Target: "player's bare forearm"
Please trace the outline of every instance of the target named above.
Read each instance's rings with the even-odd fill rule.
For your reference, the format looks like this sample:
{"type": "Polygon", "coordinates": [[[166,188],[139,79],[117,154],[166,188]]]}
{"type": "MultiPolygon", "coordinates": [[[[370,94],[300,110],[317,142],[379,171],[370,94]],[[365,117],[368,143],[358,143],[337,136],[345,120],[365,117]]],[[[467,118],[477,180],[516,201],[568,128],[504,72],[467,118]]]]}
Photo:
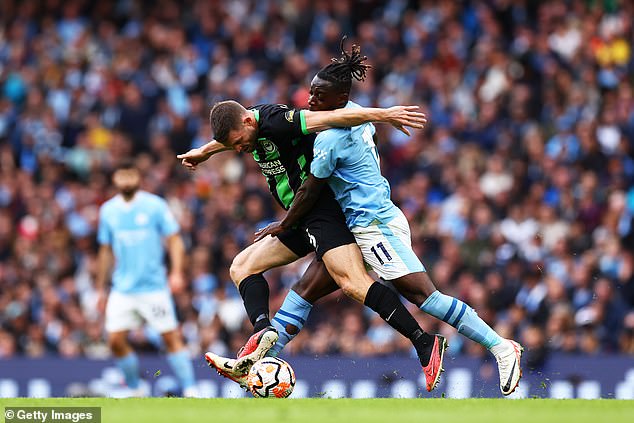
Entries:
{"type": "Polygon", "coordinates": [[[311,174],[305,183],[300,187],[296,194],[292,204],[284,219],[280,222],[275,222],[260,230],[255,233],[255,242],[260,240],[269,235],[276,236],[284,231],[293,227],[311,210],[317,201],[322,188],[327,179],[320,179],[316,178],[311,174]]]}
{"type": "Polygon", "coordinates": [[[382,113],[383,109],[377,108],[344,108],[340,109],[327,111],[311,111],[305,110],[304,114],[307,131],[312,133],[336,127],[347,127],[360,125],[367,122],[380,121],[383,117],[382,113]]]}
{"type": "Polygon", "coordinates": [[[182,274],[184,270],[184,265],[185,247],[182,238],[178,232],[168,237],[167,242],[171,268],[170,273],[177,273],[182,274]]]}
{"type": "Polygon", "coordinates": [[[204,145],[200,147],[203,153],[207,154],[210,156],[217,153],[230,150],[233,148],[229,147],[228,147],[219,142],[215,140],[211,140],[211,141],[204,145]]]}
{"type": "Polygon", "coordinates": [[[386,109],[382,108],[345,108],[328,111],[303,111],[305,122],[307,132],[316,132],[335,127],[346,127],[357,126],[369,122],[381,122],[388,123],[400,130],[407,126],[413,128],[422,129],[426,123],[426,117],[424,113],[420,112],[418,106],[395,106],[386,109]]]}
{"type": "Polygon", "coordinates": [[[99,250],[98,261],[98,268],[96,277],[95,282],[95,290],[105,290],[107,280],[109,275],[113,260],[112,251],[111,247],[107,245],[102,245],[99,250]]]}
{"type": "Polygon", "coordinates": [[[168,278],[170,288],[173,294],[181,294],[186,285],[184,271],[184,266],[185,248],[184,243],[179,233],[177,233],[168,237],[167,241],[171,267],[168,278]]]}
{"type": "Polygon", "coordinates": [[[192,170],[195,170],[197,165],[209,159],[213,155],[224,151],[231,150],[231,148],[226,146],[215,140],[213,140],[198,148],[192,149],[186,153],[177,155],[177,158],[181,160],[182,165],[192,170]]]}
{"type": "Polygon", "coordinates": [[[297,224],[314,206],[318,199],[322,189],[327,179],[318,179],[311,174],[306,181],[301,186],[296,194],[295,198],[285,217],[281,222],[281,226],[285,229],[291,228],[297,224]]]}

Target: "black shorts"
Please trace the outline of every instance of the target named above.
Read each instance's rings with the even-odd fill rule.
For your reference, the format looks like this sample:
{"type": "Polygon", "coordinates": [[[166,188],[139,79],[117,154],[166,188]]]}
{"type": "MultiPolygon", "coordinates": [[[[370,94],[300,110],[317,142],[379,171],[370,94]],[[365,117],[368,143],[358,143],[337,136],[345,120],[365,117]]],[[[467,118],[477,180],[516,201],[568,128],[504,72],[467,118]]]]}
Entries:
{"type": "Polygon", "coordinates": [[[313,208],[300,223],[297,227],[286,231],[278,235],[278,239],[288,248],[301,258],[314,251],[319,260],[326,251],[355,242],[355,238],[348,228],[344,215],[339,204],[334,197],[333,193],[329,187],[324,187],[321,192],[320,197],[313,208]]]}

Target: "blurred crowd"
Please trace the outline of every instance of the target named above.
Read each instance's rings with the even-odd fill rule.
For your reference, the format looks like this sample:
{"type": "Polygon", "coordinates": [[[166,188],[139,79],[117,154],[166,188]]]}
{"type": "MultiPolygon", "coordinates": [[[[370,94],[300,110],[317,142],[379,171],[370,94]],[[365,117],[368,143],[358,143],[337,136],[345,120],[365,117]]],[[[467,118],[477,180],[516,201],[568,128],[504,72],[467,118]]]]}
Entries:
{"type": "MultiPolygon", "coordinates": [[[[498,0],[478,1],[386,0],[226,0],[99,0],[3,0],[0,4],[0,357],[47,355],[108,357],[102,318],[95,305],[97,207],[114,194],[110,181],[111,169],[124,157],[134,156],[144,175],[144,189],[164,196],[180,222],[188,250],[189,289],[175,298],[184,336],[193,355],[209,350],[230,356],[246,341],[251,328],[228,271],[232,258],[252,241],[255,230],[281,215],[251,157],[228,152],[215,156],[193,173],[185,170],[174,156],[211,140],[207,114],[214,101],[232,98],[246,105],[280,102],[306,108],[309,82],[317,70],[336,56],[343,33],[360,46],[372,66],[367,81],[353,84],[353,99],[364,106],[420,105],[428,115],[429,127],[409,138],[385,125],[377,125],[384,173],[392,185],[392,197],[410,220],[414,247],[440,290],[464,300],[503,335],[517,339],[527,347],[529,366],[538,367],[555,351],[579,354],[620,353],[634,355],[634,66],[634,3],[624,0],[498,0]]],[[[317,303],[305,330],[288,346],[286,354],[346,354],[350,355],[411,354],[409,343],[370,312],[337,293],[317,303]]],[[[411,310],[427,331],[447,334],[452,354],[483,355],[481,347],[412,306],[411,310]]],[[[274,312],[308,263],[304,260],[266,273],[271,289],[271,308],[274,312]]],[[[130,334],[137,348],[160,349],[158,335],[146,329],[130,334]]]]}

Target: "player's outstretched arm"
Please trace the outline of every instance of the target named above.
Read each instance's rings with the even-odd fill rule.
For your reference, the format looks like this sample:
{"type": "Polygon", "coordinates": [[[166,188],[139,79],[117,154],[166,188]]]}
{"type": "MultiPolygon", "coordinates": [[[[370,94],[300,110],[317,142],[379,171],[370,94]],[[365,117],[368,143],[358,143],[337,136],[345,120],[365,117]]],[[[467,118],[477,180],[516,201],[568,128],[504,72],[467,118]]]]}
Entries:
{"type": "Polygon", "coordinates": [[[312,209],[316,202],[324,185],[326,184],[327,179],[317,178],[311,174],[298,190],[292,204],[283,220],[279,222],[275,222],[256,232],[255,237],[255,243],[268,235],[276,236],[286,230],[295,226],[299,221],[303,217],[312,209]]]}
{"type": "Polygon", "coordinates": [[[425,114],[419,110],[419,106],[395,106],[388,108],[343,108],[330,111],[303,111],[305,121],[306,131],[311,133],[320,131],[334,127],[348,127],[360,125],[369,122],[381,122],[390,124],[404,133],[409,136],[410,133],[407,127],[418,129],[423,129],[427,121],[425,114]]]}
{"type": "Polygon", "coordinates": [[[194,148],[183,154],[177,155],[177,158],[181,160],[182,165],[191,170],[196,170],[197,165],[205,161],[215,154],[224,151],[231,150],[231,148],[226,146],[215,140],[213,140],[198,148],[194,148]]]}

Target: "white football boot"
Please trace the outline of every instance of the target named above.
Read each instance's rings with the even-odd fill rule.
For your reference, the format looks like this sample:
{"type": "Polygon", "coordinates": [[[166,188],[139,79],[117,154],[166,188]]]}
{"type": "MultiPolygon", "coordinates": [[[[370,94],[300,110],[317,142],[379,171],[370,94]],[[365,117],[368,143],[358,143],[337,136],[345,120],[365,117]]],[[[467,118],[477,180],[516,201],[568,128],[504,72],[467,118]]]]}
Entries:
{"type": "Polygon", "coordinates": [[[245,372],[239,372],[234,369],[237,360],[235,359],[227,358],[219,356],[211,352],[206,352],[205,358],[209,366],[216,370],[218,374],[231,380],[239,384],[242,389],[248,390],[247,379],[247,375],[250,368],[245,372]]]}
{"type": "Polygon", "coordinates": [[[522,373],[520,361],[524,348],[518,343],[512,340],[504,339],[501,344],[491,348],[496,351],[494,353],[498,366],[500,381],[500,389],[503,395],[507,396],[514,392],[519,384],[522,373]]]}

